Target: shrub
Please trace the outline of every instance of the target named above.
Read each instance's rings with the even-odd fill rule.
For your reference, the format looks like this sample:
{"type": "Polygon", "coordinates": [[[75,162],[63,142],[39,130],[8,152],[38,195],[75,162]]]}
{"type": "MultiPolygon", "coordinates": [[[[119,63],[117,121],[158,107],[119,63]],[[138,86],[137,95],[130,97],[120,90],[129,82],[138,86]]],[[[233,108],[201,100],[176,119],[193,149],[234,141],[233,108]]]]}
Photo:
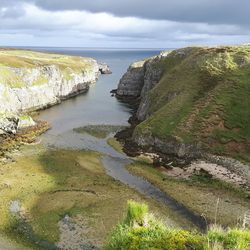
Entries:
{"type": "Polygon", "coordinates": [[[220,227],[216,226],[212,226],[208,231],[207,236],[207,241],[208,243],[206,249],[219,249],[226,249],[243,250],[250,249],[250,232],[249,230],[239,229],[230,229],[224,230],[220,227]],[[213,248],[214,246],[218,246],[219,244],[222,248],[213,248]]]}
{"type": "Polygon", "coordinates": [[[145,204],[141,204],[133,201],[129,201],[127,215],[124,221],[115,228],[110,237],[104,249],[111,250],[139,250],[144,249],[157,250],[155,249],[175,250],[202,249],[204,239],[200,234],[196,233],[191,233],[187,231],[179,229],[174,229],[168,228],[159,221],[156,220],[154,216],[148,213],[148,206],[145,204]]]}
{"type": "Polygon", "coordinates": [[[129,201],[127,215],[124,221],[118,225],[116,227],[112,233],[104,249],[109,250],[186,250],[245,250],[250,249],[250,231],[242,229],[228,229],[226,230],[219,226],[215,225],[211,226],[206,234],[202,234],[195,231],[190,231],[179,229],[169,228],[159,221],[151,214],[148,213],[148,206],[145,204],[141,204],[133,201],[129,201]]]}

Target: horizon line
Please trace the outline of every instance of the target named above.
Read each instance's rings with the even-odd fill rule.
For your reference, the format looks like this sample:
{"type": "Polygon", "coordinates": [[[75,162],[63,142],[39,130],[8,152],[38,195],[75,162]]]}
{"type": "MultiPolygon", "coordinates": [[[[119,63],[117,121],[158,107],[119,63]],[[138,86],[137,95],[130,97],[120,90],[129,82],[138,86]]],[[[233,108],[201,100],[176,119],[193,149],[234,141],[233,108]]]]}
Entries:
{"type": "Polygon", "coordinates": [[[0,45],[0,48],[61,48],[84,49],[111,49],[109,50],[116,49],[123,49],[130,50],[128,49],[134,50],[138,49],[143,50],[159,50],[172,49],[176,49],[174,48],[152,48],[134,47],[133,48],[127,47],[88,47],[70,46],[36,46],[24,45],[20,46],[0,45]]]}

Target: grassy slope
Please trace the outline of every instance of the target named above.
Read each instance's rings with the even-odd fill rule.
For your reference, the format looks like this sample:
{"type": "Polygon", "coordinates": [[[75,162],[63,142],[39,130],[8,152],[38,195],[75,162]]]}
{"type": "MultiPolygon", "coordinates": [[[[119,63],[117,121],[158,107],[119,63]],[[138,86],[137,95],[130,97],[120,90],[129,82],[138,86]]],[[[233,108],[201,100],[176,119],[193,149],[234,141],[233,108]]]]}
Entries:
{"type": "MultiPolygon", "coordinates": [[[[47,65],[57,65],[62,72],[65,79],[67,80],[71,79],[71,73],[79,73],[83,71],[91,69],[91,63],[89,58],[74,57],[72,56],[56,54],[36,52],[28,50],[2,49],[0,49],[0,83],[8,85],[8,86],[17,88],[23,87],[26,85],[25,81],[21,75],[16,74],[13,68],[16,69],[22,68],[24,72],[28,75],[31,69],[34,68],[47,65]]],[[[31,84],[36,85],[40,85],[45,83],[49,80],[45,77],[41,75],[31,84]]]]}
{"type": "Polygon", "coordinates": [[[233,47],[207,48],[188,48],[174,51],[158,65],[164,68],[165,72],[159,84],[149,92],[150,107],[149,111],[150,117],[139,125],[135,130],[135,134],[149,134],[161,138],[167,138],[170,136],[177,136],[185,142],[196,142],[201,141],[204,147],[208,148],[215,153],[232,154],[236,157],[243,158],[249,161],[250,143],[250,46],[237,46],[233,47]]]}

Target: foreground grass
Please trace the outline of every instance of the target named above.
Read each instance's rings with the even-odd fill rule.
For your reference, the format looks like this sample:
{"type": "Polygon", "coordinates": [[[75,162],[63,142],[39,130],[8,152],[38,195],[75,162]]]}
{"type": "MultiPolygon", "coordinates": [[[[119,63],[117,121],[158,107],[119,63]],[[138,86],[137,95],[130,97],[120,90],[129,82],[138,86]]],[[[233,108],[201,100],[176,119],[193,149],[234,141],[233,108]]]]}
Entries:
{"type": "Polygon", "coordinates": [[[217,213],[217,222],[225,226],[236,226],[241,220],[245,212],[250,210],[250,202],[245,194],[229,186],[217,181],[206,181],[199,179],[195,179],[188,181],[181,180],[168,177],[158,170],[152,167],[152,164],[148,164],[144,158],[128,166],[128,170],[137,175],[143,177],[169,195],[196,213],[205,217],[209,222],[214,222],[217,213]],[[218,210],[216,213],[216,202],[219,201],[218,210]]]}
{"type": "Polygon", "coordinates": [[[147,201],[155,212],[165,217],[168,223],[175,225],[173,221],[167,218],[169,213],[167,209],[153,201],[145,199],[137,193],[126,186],[106,175],[100,160],[101,155],[95,152],[85,151],[63,150],[46,150],[41,146],[37,145],[32,147],[28,146],[23,156],[16,156],[16,161],[5,165],[0,165],[0,198],[1,196],[0,207],[1,218],[0,223],[0,231],[7,234],[16,240],[21,241],[32,246],[32,249],[41,249],[36,245],[32,245],[30,241],[37,242],[41,240],[48,242],[51,246],[59,241],[60,235],[58,223],[67,215],[74,220],[75,223],[86,229],[80,237],[90,239],[95,246],[100,246],[112,228],[122,217],[125,211],[125,205],[128,199],[134,199],[140,201],[147,201]],[[20,211],[16,214],[10,213],[10,207],[11,201],[18,201],[21,205],[20,211]]]}
{"type": "Polygon", "coordinates": [[[187,250],[191,249],[202,250],[223,250],[230,249],[245,250],[250,248],[250,231],[242,229],[230,229],[224,230],[217,226],[210,227],[206,235],[193,231],[189,231],[178,229],[172,229],[165,226],[152,215],[148,213],[148,209],[147,205],[129,201],[128,206],[127,215],[123,222],[117,225],[107,242],[105,249],[108,250],[116,250],[120,249],[125,250],[127,249],[132,250],[142,249],[181,250],[187,250]]]}

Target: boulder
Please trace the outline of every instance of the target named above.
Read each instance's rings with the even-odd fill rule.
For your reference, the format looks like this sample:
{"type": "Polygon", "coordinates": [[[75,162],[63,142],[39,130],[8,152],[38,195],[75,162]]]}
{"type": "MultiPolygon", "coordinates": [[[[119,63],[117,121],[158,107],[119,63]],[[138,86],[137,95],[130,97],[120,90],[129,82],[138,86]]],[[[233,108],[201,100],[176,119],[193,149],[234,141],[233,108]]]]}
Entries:
{"type": "Polygon", "coordinates": [[[99,70],[101,74],[112,74],[112,72],[110,68],[107,64],[103,63],[99,63],[99,70]]]}
{"type": "Polygon", "coordinates": [[[16,115],[8,115],[2,114],[0,117],[0,134],[16,134],[18,127],[19,121],[19,117],[16,115]]]}

